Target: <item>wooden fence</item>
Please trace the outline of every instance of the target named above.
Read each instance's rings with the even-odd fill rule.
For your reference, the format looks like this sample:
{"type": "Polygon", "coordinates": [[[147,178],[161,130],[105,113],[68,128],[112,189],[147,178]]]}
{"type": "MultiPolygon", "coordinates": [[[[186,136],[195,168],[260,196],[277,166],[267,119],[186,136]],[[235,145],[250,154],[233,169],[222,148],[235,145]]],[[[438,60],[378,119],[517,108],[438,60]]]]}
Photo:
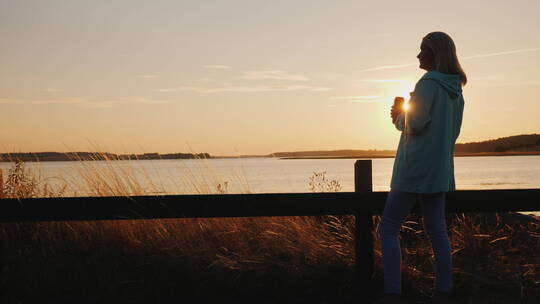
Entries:
{"type": "MultiPolygon", "coordinates": [[[[369,290],[373,273],[373,224],[372,217],[382,213],[388,192],[372,192],[372,160],[357,160],[354,167],[355,185],[355,192],[313,193],[231,194],[106,197],[33,198],[19,199],[1,199],[0,204],[0,222],[108,220],[176,218],[233,217],[302,216],[341,215],[354,215],[356,219],[355,251],[357,276],[360,284],[369,290]]],[[[518,211],[540,211],[540,189],[513,189],[509,190],[464,190],[447,193],[447,212],[495,212],[518,211]]],[[[419,212],[417,207],[413,212],[419,212]]]]}

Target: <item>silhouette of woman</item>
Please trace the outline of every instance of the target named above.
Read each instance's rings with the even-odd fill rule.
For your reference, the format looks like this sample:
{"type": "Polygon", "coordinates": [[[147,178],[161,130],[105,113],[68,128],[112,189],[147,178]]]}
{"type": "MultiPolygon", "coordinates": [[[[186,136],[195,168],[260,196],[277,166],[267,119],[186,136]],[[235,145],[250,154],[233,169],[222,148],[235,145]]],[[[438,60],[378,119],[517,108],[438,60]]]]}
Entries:
{"type": "Polygon", "coordinates": [[[452,268],[451,250],[446,229],[445,212],[446,192],[455,190],[453,155],[455,142],[460,132],[463,117],[464,101],[462,94],[462,86],[466,84],[467,78],[457,58],[455,45],[451,37],[442,32],[431,32],[423,38],[417,57],[420,63],[419,67],[427,71],[417,83],[410,97],[408,111],[392,105],[391,113],[392,121],[397,129],[402,132],[393,168],[391,187],[379,227],[384,270],[384,297],[377,303],[405,303],[401,295],[401,260],[399,234],[402,223],[418,200],[421,204],[424,228],[428,235],[435,255],[435,269],[436,279],[434,295],[431,299],[432,303],[450,303],[452,288],[451,272],[452,268]]]}

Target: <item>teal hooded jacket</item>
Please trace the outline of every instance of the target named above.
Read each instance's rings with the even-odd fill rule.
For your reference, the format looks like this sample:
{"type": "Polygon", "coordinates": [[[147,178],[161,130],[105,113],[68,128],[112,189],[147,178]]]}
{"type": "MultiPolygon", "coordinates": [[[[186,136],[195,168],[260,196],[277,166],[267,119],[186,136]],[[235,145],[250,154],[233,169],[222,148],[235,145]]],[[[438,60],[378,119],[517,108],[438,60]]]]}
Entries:
{"type": "Polygon", "coordinates": [[[394,122],[397,129],[402,132],[394,164],[390,189],[408,192],[419,193],[429,193],[455,191],[454,165],[453,158],[455,142],[459,135],[463,118],[464,102],[462,91],[461,79],[459,75],[447,74],[434,70],[424,74],[415,86],[410,98],[408,111],[399,115],[394,122]]]}

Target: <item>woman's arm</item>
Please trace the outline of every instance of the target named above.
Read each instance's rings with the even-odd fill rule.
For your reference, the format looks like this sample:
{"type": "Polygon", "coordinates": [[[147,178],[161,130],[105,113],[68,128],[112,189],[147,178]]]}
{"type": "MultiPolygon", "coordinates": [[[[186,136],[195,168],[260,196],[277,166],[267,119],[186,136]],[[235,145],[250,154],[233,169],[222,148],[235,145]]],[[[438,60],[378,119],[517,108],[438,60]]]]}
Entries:
{"type": "Polygon", "coordinates": [[[402,131],[404,130],[404,123],[405,115],[404,113],[400,113],[396,118],[394,122],[394,124],[397,129],[397,130],[402,131]]]}
{"type": "MultiPolygon", "coordinates": [[[[425,79],[419,81],[417,84],[409,102],[409,108],[405,115],[404,114],[402,129],[408,134],[412,134],[421,132],[431,120],[430,112],[438,85],[433,80],[425,79]]],[[[398,122],[402,123],[396,118],[396,126],[399,130],[398,122]]]]}

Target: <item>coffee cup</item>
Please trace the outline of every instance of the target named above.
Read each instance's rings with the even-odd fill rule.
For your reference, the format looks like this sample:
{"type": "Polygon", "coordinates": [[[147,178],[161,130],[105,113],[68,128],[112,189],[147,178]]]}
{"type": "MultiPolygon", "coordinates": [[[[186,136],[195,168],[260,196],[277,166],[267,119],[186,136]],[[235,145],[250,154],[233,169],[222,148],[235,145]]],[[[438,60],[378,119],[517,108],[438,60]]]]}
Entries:
{"type": "Polygon", "coordinates": [[[403,110],[403,105],[405,101],[403,97],[395,97],[394,102],[394,106],[399,110],[403,110]]]}

